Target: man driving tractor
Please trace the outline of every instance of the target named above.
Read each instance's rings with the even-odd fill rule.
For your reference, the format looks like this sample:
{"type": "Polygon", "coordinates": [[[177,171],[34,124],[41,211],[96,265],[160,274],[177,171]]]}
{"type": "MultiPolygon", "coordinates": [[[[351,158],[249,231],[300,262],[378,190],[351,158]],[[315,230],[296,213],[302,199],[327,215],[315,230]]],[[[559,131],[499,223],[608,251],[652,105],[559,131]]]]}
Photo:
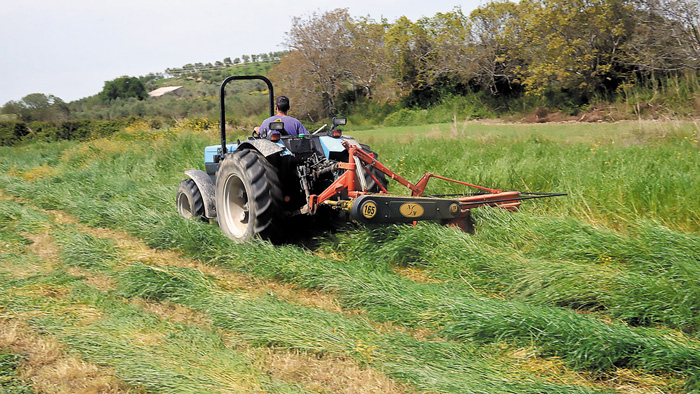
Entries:
{"type": "Polygon", "coordinates": [[[276,115],[269,117],[263,121],[260,127],[255,127],[253,130],[262,136],[266,136],[270,131],[270,123],[280,121],[284,123],[284,130],[288,135],[297,136],[300,134],[309,134],[300,121],[293,117],[286,115],[290,107],[289,99],[285,96],[279,96],[275,101],[276,115]]]}

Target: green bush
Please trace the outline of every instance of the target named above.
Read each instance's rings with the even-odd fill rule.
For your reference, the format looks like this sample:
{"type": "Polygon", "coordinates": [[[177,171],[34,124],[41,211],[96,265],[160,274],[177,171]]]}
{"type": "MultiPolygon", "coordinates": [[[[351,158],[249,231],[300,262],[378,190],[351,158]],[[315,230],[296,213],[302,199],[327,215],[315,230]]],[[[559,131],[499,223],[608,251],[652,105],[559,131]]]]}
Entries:
{"type": "Polygon", "coordinates": [[[387,126],[406,126],[418,124],[423,124],[427,123],[428,115],[428,110],[412,110],[404,108],[387,116],[383,123],[387,126]]]}
{"type": "Polygon", "coordinates": [[[118,131],[133,120],[96,120],[83,119],[79,120],[71,120],[59,122],[34,122],[28,123],[20,121],[10,121],[0,122],[0,146],[12,146],[18,144],[23,141],[35,141],[52,142],[62,140],[86,140],[90,138],[98,138],[110,135],[118,131]]]}
{"type": "Polygon", "coordinates": [[[15,144],[20,141],[24,137],[29,134],[29,130],[25,122],[18,121],[0,121],[0,146],[11,146],[15,144]]]}

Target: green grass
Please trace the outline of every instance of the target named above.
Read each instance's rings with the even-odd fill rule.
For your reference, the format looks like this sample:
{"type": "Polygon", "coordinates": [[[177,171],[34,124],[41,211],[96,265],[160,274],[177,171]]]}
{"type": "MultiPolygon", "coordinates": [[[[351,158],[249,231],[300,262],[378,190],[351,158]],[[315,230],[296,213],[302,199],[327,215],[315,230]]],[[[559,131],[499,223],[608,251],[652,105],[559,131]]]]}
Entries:
{"type": "Polygon", "coordinates": [[[128,297],[139,297],[155,300],[171,300],[204,312],[212,316],[216,326],[237,333],[254,345],[282,348],[322,355],[329,354],[353,357],[360,362],[383,371],[389,376],[409,381],[421,390],[437,390],[441,392],[477,391],[500,392],[589,392],[583,388],[560,386],[536,382],[528,384],[518,383],[523,380],[534,381],[532,376],[505,376],[502,371],[508,369],[506,365],[493,365],[482,361],[486,355],[484,350],[466,343],[460,344],[441,341],[419,341],[406,334],[380,332],[365,320],[291,304],[268,296],[254,299],[224,291],[203,274],[189,269],[162,269],[136,264],[125,270],[120,279],[120,293],[128,297]]]}
{"type": "Polygon", "coordinates": [[[537,305],[552,305],[590,311],[620,319],[630,324],[647,326],[666,325],[694,334],[700,325],[698,309],[700,292],[696,278],[700,273],[700,237],[670,230],[652,222],[640,222],[625,236],[569,218],[536,216],[513,214],[498,210],[480,210],[475,215],[477,231],[473,236],[430,224],[415,227],[397,226],[341,232],[324,240],[321,249],[327,253],[343,251],[345,260],[363,260],[403,267],[418,267],[426,270],[432,278],[451,282],[468,290],[478,289],[482,294],[510,298],[537,305]]]}
{"type": "Polygon", "coordinates": [[[22,356],[11,352],[5,349],[0,348],[0,392],[4,394],[29,394],[33,393],[30,385],[22,381],[18,376],[17,370],[19,369],[23,358],[22,356]]]}
{"type": "Polygon", "coordinates": [[[78,232],[61,232],[57,238],[57,243],[61,248],[61,258],[64,263],[71,266],[95,270],[104,270],[112,267],[119,262],[120,254],[113,240],[101,238],[97,238],[90,235],[78,232]]]}
{"type": "MultiPolygon", "coordinates": [[[[362,319],[299,307],[273,298],[240,299],[217,290],[212,279],[184,270],[164,269],[170,280],[156,281],[158,271],[114,273],[113,266],[120,258],[109,241],[95,239],[66,230],[59,237],[64,263],[121,277],[122,295],[143,296],[156,301],[177,302],[211,315],[219,328],[234,331],[259,346],[283,347],[308,352],[338,352],[366,363],[355,349],[358,343],[379,343],[385,350],[370,365],[422,388],[439,375],[441,391],[458,392],[458,386],[472,384],[442,372],[483,367],[486,372],[472,390],[505,389],[515,391],[540,390],[539,386],[499,386],[495,383],[505,373],[499,363],[475,367],[456,355],[481,351],[480,346],[532,347],[544,359],[563,360],[569,367],[604,379],[618,368],[684,380],[688,390],[699,388],[694,378],[698,373],[698,284],[700,239],[697,208],[700,204],[700,150],[697,126],[691,123],[666,124],[536,125],[468,125],[464,131],[461,124],[351,132],[381,154],[379,158],[412,181],[426,171],[484,185],[506,189],[568,192],[570,196],[525,203],[521,213],[513,214],[485,209],[475,210],[476,232],[472,235],[431,224],[369,228],[354,226],[335,234],[317,234],[306,246],[274,246],[260,241],[242,247],[225,238],[214,225],[183,221],[174,210],[174,193],[185,169],[200,168],[203,145],[217,143],[205,133],[152,133],[150,138],[112,140],[0,149],[0,188],[46,209],[63,209],[90,225],[126,230],[156,248],[179,250],[206,263],[334,294],[346,308],[363,312],[362,319]],[[438,341],[422,341],[376,332],[372,322],[430,330],[438,341]],[[416,283],[394,272],[408,266],[438,283],[416,283]],[[324,325],[349,334],[350,342],[334,339],[324,325]],[[393,355],[408,354],[410,362],[395,364],[393,355]],[[318,338],[294,333],[309,331],[329,334],[318,338]],[[420,365],[435,366],[421,375],[420,365]]],[[[22,233],[41,226],[22,207],[9,205],[0,217],[9,227],[0,236],[8,241],[8,253],[22,254],[27,242],[22,233]]],[[[448,183],[430,183],[429,192],[447,192],[448,183]]],[[[18,301],[10,304],[17,310],[32,307],[18,301]]],[[[390,190],[401,191],[394,182],[390,190]]]]}
{"type": "Polygon", "coordinates": [[[165,321],[136,307],[84,285],[76,285],[72,291],[73,302],[99,307],[108,316],[92,323],[76,325],[72,321],[59,318],[34,319],[33,326],[56,335],[60,340],[88,360],[98,364],[111,366],[122,380],[131,385],[155,392],[186,393],[206,393],[240,391],[304,392],[297,388],[269,378],[253,366],[246,356],[226,346],[220,334],[196,326],[165,321]]]}
{"type": "MultiPolygon", "coordinates": [[[[571,216],[616,227],[623,227],[636,220],[653,219],[673,228],[698,232],[699,213],[693,208],[700,205],[700,185],[696,175],[700,167],[699,129],[694,123],[650,124],[623,123],[619,125],[519,125],[511,126],[467,125],[452,133],[450,125],[411,127],[405,129],[389,128],[355,133],[359,139],[370,141],[382,160],[387,159],[389,165],[411,181],[417,181],[424,172],[432,172],[455,179],[507,190],[570,193],[567,197],[528,205],[537,207],[537,212],[571,216]]],[[[445,182],[432,181],[427,192],[436,193],[459,190],[445,182]]]]}

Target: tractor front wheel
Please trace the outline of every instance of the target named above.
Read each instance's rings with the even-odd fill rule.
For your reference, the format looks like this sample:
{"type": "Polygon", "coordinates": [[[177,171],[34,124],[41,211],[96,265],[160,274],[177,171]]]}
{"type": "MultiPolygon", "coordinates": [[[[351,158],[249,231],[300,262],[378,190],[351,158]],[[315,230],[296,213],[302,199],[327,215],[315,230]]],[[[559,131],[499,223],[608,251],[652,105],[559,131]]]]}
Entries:
{"type": "Polygon", "coordinates": [[[217,220],[222,232],[231,239],[241,242],[246,242],[258,235],[265,239],[274,238],[278,230],[278,226],[281,215],[282,195],[279,178],[276,169],[270,165],[264,157],[256,151],[244,149],[240,151],[234,151],[223,160],[218,170],[216,184],[216,198],[217,220]]]}
{"type": "Polygon", "coordinates": [[[188,219],[192,218],[193,219],[205,221],[206,220],[204,204],[201,193],[194,180],[189,178],[184,180],[179,185],[176,200],[178,211],[184,218],[188,219]]]}

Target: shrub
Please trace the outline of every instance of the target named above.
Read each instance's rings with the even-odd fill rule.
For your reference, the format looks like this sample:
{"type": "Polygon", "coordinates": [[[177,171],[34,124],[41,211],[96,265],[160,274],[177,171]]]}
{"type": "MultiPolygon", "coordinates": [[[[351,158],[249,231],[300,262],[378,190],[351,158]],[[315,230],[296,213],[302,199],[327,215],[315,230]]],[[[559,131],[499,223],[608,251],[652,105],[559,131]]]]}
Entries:
{"type": "Polygon", "coordinates": [[[0,146],[9,146],[13,145],[18,142],[24,137],[29,134],[29,130],[26,123],[19,121],[2,121],[0,124],[0,146]]]}

